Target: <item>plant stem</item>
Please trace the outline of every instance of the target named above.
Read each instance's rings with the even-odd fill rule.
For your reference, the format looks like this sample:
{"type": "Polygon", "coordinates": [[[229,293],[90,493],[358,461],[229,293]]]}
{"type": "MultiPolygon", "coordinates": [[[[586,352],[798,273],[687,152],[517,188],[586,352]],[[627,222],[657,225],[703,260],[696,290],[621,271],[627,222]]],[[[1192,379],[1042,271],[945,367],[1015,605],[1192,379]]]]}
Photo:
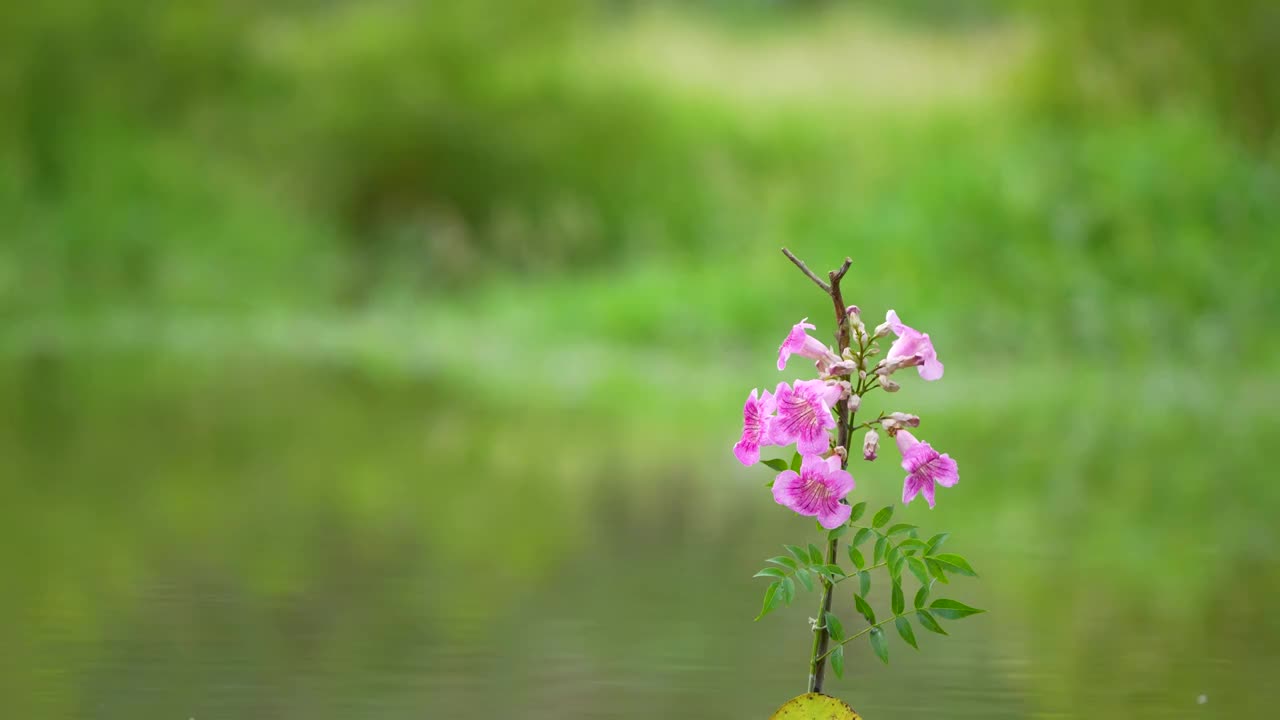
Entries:
{"type": "MultiPolygon", "coordinates": [[[[829,283],[824,282],[801,261],[784,247],[782,253],[830,296],[833,303],[836,323],[836,353],[841,356],[850,346],[850,327],[840,285],[841,280],[851,265],[851,259],[847,258],[839,269],[828,273],[829,283]]],[[[808,692],[821,693],[823,683],[830,636],[825,620],[832,606],[834,582],[830,578],[822,576],[822,592],[817,620],[815,626],[808,681],[808,692]]],[[[850,411],[848,398],[844,397],[838,402],[836,410],[838,425],[836,446],[846,448],[841,464],[842,469],[847,468],[849,454],[848,449],[853,415],[850,411]]],[[[839,540],[835,538],[829,541],[826,554],[827,565],[836,563],[839,540]]],[[[858,390],[862,390],[862,380],[858,379],[858,390]]],[[[859,350],[863,349],[860,341],[859,350]]]]}

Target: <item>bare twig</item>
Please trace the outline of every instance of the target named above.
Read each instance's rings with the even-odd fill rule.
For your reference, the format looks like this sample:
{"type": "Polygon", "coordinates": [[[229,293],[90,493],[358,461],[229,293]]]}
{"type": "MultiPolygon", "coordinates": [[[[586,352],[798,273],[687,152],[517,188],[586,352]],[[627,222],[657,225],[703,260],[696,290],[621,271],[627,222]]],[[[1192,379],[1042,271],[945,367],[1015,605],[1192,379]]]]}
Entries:
{"type": "MultiPolygon", "coordinates": [[[[808,268],[803,261],[799,259],[790,251],[785,247],[781,249],[783,254],[826,293],[830,295],[832,291],[831,286],[808,268]]],[[[839,272],[841,278],[851,262],[847,258],[845,265],[839,272]]]]}

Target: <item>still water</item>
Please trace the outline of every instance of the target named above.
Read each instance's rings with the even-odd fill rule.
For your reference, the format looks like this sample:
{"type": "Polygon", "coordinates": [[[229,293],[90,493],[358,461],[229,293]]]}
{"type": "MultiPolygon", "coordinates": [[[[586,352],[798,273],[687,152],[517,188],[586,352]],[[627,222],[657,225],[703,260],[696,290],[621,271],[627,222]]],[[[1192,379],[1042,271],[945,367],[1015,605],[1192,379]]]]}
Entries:
{"type": "MultiPolygon", "coordinates": [[[[399,373],[341,364],[273,364],[256,358],[188,363],[138,357],[85,362],[54,353],[28,355],[5,365],[0,553],[8,572],[3,602],[0,717],[211,720],[219,718],[762,718],[803,688],[813,594],[755,624],[762,582],[749,577],[782,543],[818,540],[814,527],[768,502],[764,470],[734,465],[728,452],[741,399],[726,397],[723,414],[691,406],[683,424],[662,408],[619,416],[573,404],[534,404],[399,373]]],[[[922,653],[891,639],[891,664],[883,667],[864,645],[849,653],[845,677],[828,685],[868,718],[1271,718],[1280,693],[1276,479],[1268,442],[1278,437],[1268,393],[1241,384],[1229,402],[1168,391],[1158,378],[1141,387],[1094,376],[1030,382],[992,399],[946,398],[930,409],[931,438],[961,460],[962,483],[940,495],[938,510],[899,509],[904,520],[953,532],[950,547],[968,556],[983,578],[955,581],[947,593],[989,612],[950,624],[950,638],[919,633],[922,653]],[[1189,417],[1209,427],[1234,427],[1207,447],[1187,425],[1189,417]]],[[[891,463],[855,469],[862,497],[891,502],[900,478],[891,463]]],[[[836,601],[853,624],[849,596],[836,601]]]]}

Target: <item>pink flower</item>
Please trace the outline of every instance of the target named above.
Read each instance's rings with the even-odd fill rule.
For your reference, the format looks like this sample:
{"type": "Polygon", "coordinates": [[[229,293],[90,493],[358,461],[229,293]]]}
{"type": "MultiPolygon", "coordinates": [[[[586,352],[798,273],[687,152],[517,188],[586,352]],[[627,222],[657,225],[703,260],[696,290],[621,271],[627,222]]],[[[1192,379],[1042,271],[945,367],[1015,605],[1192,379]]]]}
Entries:
{"type": "Polygon", "coordinates": [[[895,311],[891,309],[886,314],[886,324],[897,336],[886,356],[884,363],[892,364],[916,355],[922,360],[918,370],[920,377],[928,381],[940,379],[943,375],[943,364],[939,362],[934,348],[928,335],[903,324],[899,319],[895,311]]]}
{"type": "Polygon", "coordinates": [[[778,370],[784,370],[788,360],[793,353],[820,361],[820,365],[838,362],[840,358],[835,355],[827,346],[806,333],[806,329],[815,329],[814,325],[807,322],[807,317],[793,327],[780,347],[777,365],[778,370]]]}
{"type": "Polygon", "coordinates": [[[825,459],[815,455],[805,455],[799,474],[790,470],[780,473],[775,480],[772,490],[776,502],[804,516],[816,516],[820,524],[827,529],[835,529],[848,521],[852,507],[839,502],[856,486],[852,476],[840,467],[840,458],[834,455],[825,459]]]}
{"type": "Polygon", "coordinates": [[[896,433],[896,441],[903,456],[902,467],[909,473],[904,482],[902,499],[905,504],[911,502],[918,494],[922,494],[931,508],[935,506],[935,485],[946,487],[954,486],[959,480],[957,463],[946,454],[939,454],[928,443],[919,441],[907,430],[899,429],[896,433]]]}
{"type": "Polygon", "coordinates": [[[744,405],[743,412],[743,429],[741,438],[732,448],[738,460],[745,465],[755,464],[760,458],[759,446],[771,444],[769,430],[776,404],[774,395],[766,390],[761,397],[757,397],[758,389],[753,389],[744,405]]]}
{"type": "Polygon", "coordinates": [[[804,381],[798,380],[791,386],[781,382],[777,387],[775,397],[778,414],[769,427],[773,444],[784,445],[795,442],[801,455],[823,453],[828,449],[830,440],[828,431],[835,428],[837,424],[831,413],[831,406],[839,400],[842,390],[841,386],[817,380],[804,381]]]}

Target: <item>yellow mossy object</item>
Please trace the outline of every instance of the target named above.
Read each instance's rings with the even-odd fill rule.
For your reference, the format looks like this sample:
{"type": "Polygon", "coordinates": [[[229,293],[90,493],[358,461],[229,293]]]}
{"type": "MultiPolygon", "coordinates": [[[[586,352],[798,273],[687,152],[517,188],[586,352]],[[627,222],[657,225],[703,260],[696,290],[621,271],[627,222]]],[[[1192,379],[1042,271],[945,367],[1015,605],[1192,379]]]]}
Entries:
{"type": "Polygon", "coordinates": [[[783,705],[771,716],[770,720],[861,720],[861,716],[856,713],[848,704],[836,698],[818,693],[809,693],[794,698],[783,705]]]}

